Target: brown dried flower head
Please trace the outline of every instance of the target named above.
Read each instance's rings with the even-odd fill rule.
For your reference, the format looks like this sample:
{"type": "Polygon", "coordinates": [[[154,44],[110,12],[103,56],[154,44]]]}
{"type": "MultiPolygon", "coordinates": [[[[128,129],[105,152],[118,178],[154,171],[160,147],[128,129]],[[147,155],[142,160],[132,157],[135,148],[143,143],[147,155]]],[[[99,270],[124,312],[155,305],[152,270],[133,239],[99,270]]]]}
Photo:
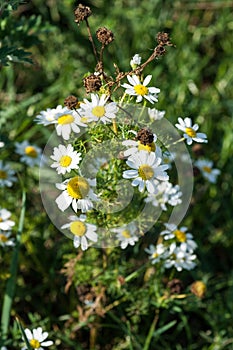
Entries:
{"type": "Polygon", "coordinates": [[[79,4],[77,8],[76,8],[74,12],[75,16],[75,22],[79,24],[90,16],[92,13],[89,7],[82,4],[79,4]]]}
{"type": "Polygon", "coordinates": [[[136,140],[140,141],[141,144],[146,145],[151,144],[153,141],[154,140],[154,136],[150,129],[146,128],[142,128],[142,129],[138,131],[136,138],[136,140]]]}
{"type": "Polygon", "coordinates": [[[114,36],[113,32],[105,27],[100,27],[96,32],[96,36],[99,42],[103,44],[103,45],[107,45],[109,44],[114,40],[114,36]]]}
{"type": "Polygon", "coordinates": [[[184,288],[183,283],[180,279],[175,278],[173,279],[167,283],[167,287],[170,289],[170,293],[173,294],[180,294],[182,292],[184,288]]]}
{"type": "Polygon", "coordinates": [[[156,38],[159,45],[164,46],[171,46],[173,45],[170,40],[169,35],[168,33],[160,32],[158,33],[156,38]]]}
{"type": "Polygon", "coordinates": [[[99,76],[94,74],[91,74],[83,79],[84,86],[86,90],[87,94],[88,93],[92,92],[97,91],[101,88],[102,84],[101,80],[99,76]]]}
{"type": "Polygon", "coordinates": [[[64,105],[69,109],[71,109],[71,110],[76,108],[78,104],[78,100],[76,96],[72,95],[68,96],[64,101],[64,105]]]}

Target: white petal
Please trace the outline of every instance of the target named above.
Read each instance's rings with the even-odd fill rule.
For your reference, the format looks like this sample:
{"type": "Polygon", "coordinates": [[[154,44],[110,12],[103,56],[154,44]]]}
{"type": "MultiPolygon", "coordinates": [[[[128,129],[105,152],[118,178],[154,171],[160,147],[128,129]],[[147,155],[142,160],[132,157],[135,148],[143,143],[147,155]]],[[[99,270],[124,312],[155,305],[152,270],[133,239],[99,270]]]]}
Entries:
{"type": "Polygon", "coordinates": [[[153,75],[149,75],[144,79],[143,84],[145,86],[147,86],[151,80],[152,76],[153,75]]]}

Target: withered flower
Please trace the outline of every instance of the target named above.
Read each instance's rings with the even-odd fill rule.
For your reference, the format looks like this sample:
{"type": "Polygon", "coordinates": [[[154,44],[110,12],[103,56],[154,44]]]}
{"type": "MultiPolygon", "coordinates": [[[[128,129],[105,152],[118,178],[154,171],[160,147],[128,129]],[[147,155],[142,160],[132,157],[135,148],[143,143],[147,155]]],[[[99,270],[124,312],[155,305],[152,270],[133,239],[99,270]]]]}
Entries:
{"type": "Polygon", "coordinates": [[[78,25],[83,21],[89,17],[92,13],[89,7],[82,4],[79,4],[77,8],[76,8],[74,12],[75,16],[75,22],[79,24],[78,25]]]}
{"type": "Polygon", "coordinates": [[[69,109],[71,109],[71,110],[76,108],[78,104],[78,100],[76,96],[72,95],[68,96],[64,101],[64,105],[69,109]]]}
{"type": "Polygon", "coordinates": [[[141,144],[146,145],[151,144],[154,140],[154,136],[150,129],[146,128],[142,128],[142,129],[138,131],[136,138],[136,140],[140,141],[141,144]]]}
{"type": "Polygon", "coordinates": [[[107,45],[111,43],[114,39],[114,35],[113,32],[105,27],[100,27],[96,32],[96,36],[99,42],[106,46],[107,45]]]}
{"type": "Polygon", "coordinates": [[[86,90],[87,94],[88,93],[92,92],[97,91],[101,88],[102,84],[101,80],[99,76],[94,74],[91,74],[83,79],[84,86],[86,90]]]}

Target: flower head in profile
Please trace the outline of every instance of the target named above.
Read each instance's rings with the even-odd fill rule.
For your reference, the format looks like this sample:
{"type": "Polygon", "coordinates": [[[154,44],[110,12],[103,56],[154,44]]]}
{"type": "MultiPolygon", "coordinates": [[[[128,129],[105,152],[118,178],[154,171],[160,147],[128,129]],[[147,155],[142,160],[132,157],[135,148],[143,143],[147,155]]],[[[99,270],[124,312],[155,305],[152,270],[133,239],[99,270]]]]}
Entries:
{"type": "Polygon", "coordinates": [[[140,151],[134,154],[129,157],[126,163],[132,170],[127,170],[123,172],[123,178],[130,179],[134,179],[131,184],[134,186],[138,186],[140,193],[146,188],[149,193],[156,193],[157,191],[156,184],[154,180],[156,179],[162,181],[168,180],[168,176],[165,170],[168,169],[168,165],[160,165],[162,161],[162,158],[157,158],[154,152],[149,153],[146,151],[140,151]]]}
{"type": "Polygon", "coordinates": [[[3,208],[4,209],[0,209],[0,230],[7,231],[11,230],[11,229],[15,224],[15,222],[11,220],[9,220],[10,216],[11,216],[11,212],[3,208]]]}
{"type": "Polygon", "coordinates": [[[166,112],[164,111],[157,110],[156,108],[150,109],[152,108],[148,108],[148,114],[151,120],[152,121],[161,120],[164,116],[166,112]]]}
{"type": "Polygon", "coordinates": [[[93,208],[93,201],[97,201],[98,199],[97,195],[95,195],[91,187],[96,185],[96,180],[85,179],[84,177],[80,176],[76,176],[66,180],[60,184],[56,184],[56,187],[63,192],[56,198],[56,202],[60,211],[64,211],[71,205],[76,213],[79,208],[83,214],[84,213],[93,208]]]}
{"type": "Polygon", "coordinates": [[[15,244],[14,240],[11,236],[11,232],[1,231],[0,229],[0,246],[4,247],[7,246],[14,246],[15,244]]]}
{"type": "Polygon", "coordinates": [[[60,174],[65,175],[63,174],[68,173],[73,169],[77,169],[81,159],[81,154],[74,150],[73,146],[70,143],[66,146],[62,145],[58,145],[58,147],[55,147],[53,151],[53,155],[49,157],[55,162],[51,165],[52,168],[56,168],[57,173],[60,174]]]}
{"type": "Polygon", "coordinates": [[[131,65],[132,69],[134,69],[139,65],[141,64],[141,58],[139,54],[135,54],[131,60],[130,63],[130,67],[131,65]]]}
{"type": "Polygon", "coordinates": [[[132,96],[136,96],[136,102],[141,102],[144,98],[153,104],[158,101],[157,96],[157,95],[160,91],[161,90],[155,87],[148,87],[146,86],[150,83],[152,76],[153,75],[148,75],[144,80],[143,82],[140,81],[138,76],[137,75],[133,75],[132,77],[128,75],[127,77],[129,84],[125,82],[122,86],[122,87],[126,88],[125,93],[132,96]]]}
{"type": "Polygon", "coordinates": [[[98,237],[96,232],[97,228],[97,226],[86,222],[86,216],[84,215],[80,215],[79,217],[75,216],[71,216],[69,217],[70,221],[69,223],[65,224],[60,228],[63,229],[67,229],[67,227],[74,236],[73,240],[74,248],[78,248],[80,246],[83,251],[88,249],[89,245],[88,239],[92,242],[97,242],[98,237]]]}
{"type": "Polygon", "coordinates": [[[29,143],[28,141],[24,141],[20,143],[18,142],[15,143],[16,149],[16,153],[20,155],[20,161],[31,167],[35,166],[39,166],[41,162],[42,158],[42,152],[41,148],[38,147],[29,143]]]}
{"type": "Polygon", "coordinates": [[[139,237],[137,236],[137,232],[138,230],[135,224],[134,223],[130,223],[130,224],[120,227],[111,229],[112,232],[117,233],[117,239],[119,240],[121,248],[124,249],[129,245],[133,246],[138,241],[139,237]]]}
{"type": "Polygon", "coordinates": [[[63,109],[62,105],[59,105],[55,108],[48,108],[44,111],[42,111],[35,117],[35,121],[37,124],[41,124],[45,126],[50,125],[56,123],[57,116],[61,113],[63,109]]]}
{"type": "Polygon", "coordinates": [[[81,115],[86,117],[90,121],[99,121],[105,124],[111,122],[111,119],[115,118],[118,111],[117,103],[113,102],[107,102],[109,97],[108,96],[104,94],[100,97],[96,94],[91,94],[91,102],[86,99],[84,99],[84,103],[80,103],[80,109],[79,111],[81,115]]]}
{"type": "Polygon", "coordinates": [[[176,127],[180,130],[184,132],[183,137],[185,138],[188,145],[191,145],[193,141],[199,142],[202,143],[206,143],[208,142],[206,134],[197,132],[197,131],[199,128],[198,124],[196,124],[192,125],[192,121],[191,118],[186,117],[184,120],[182,118],[178,118],[179,123],[175,124],[176,127]]]}
{"type": "Polygon", "coordinates": [[[82,122],[81,117],[76,111],[68,109],[69,108],[65,107],[60,110],[60,111],[56,116],[56,120],[55,124],[57,135],[62,137],[65,140],[69,140],[71,132],[78,133],[81,131],[80,126],[85,127],[87,127],[86,123],[82,122]]]}
{"type": "MultiPolygon", "coordinates": [[[[53,345],[53,341],[48,340],[46,341],[45,341],[48,336],[48,333],[42,331],[42,327],[40,327],[33,329],[32,332],[29,328],[25,329],[25,334],[27,338],[32,349],[39,350],[44,350],[43,346],[44,347],[48,347],[52,345],[53,345]]],[[[27,350],[27,347],[23,347],[22,350],[27,350]]]]}
{"type": "Polygon", "coordinates": [[[214,169],[213,167],[213,163],[211,160],[203,159],[198,159],[194,164],[201,172],[204,178],[208,180],[211,183],[216,183],[217,179],[217,176],[222,172],[218,169],[214,169]]]}
{"type": "Polygon", "coordinates": [[[3,161],[1,159],[0,162],[0,188],[3,187],[10,187],[14,184],[13,183],[17,181],[17,179],[15,175],[15,171],[12,169],[11,169],[10,165],[6,164],[4,165],[3,161]]]}

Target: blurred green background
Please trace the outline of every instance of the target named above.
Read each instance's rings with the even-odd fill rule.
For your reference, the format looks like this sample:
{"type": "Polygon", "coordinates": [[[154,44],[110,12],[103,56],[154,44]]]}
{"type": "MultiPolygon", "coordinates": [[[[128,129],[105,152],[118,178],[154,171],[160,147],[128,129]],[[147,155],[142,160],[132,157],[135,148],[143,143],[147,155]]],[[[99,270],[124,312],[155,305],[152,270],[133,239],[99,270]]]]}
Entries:
{"type": "MultiPolygon", "coordinates": [[[[166,118],[173,123],[180,117],[191,116],[208,136],[208,144],[202,147],[205,156],[213,160],[216,168],[222,170],[217,184],[207,185],[199,179],[195,186],[192,203],[183,224],[189,227],[199,245],[198,251],[199,265],[192,274],[193,279],[203,279],[207,284],[207,294],[205,299],[184,306],[184,312],[176,331],[165,336],[165,340],[159,341],[156,349],[233,349],[233,327],[232,323],[233,309],[233,203],[232,199],[233,171],[233,66],[232,62],[233,44],[233,3],[229,0],[184,1],[172,0],[115,0],[96,0],[82,3],[91,7],[93,15],[88,19],[93,33],[101,26],[105,26],[113,31],[116,40],[109,46],[105,61],[105,70],[114,75],[113,62],[123,71],[129,70],[129,61],[136,52],[146,61],[156,45],[156,34],[160,31],[168,32],[175,47],[168,47],[166,55],[147,66],[145,74],[153,74],[153,85],[161,89],[157,109],[166,110],[166,118]],[[182,335],[186,340],[177,340],[182,335]]],[[[33,0],[20,5],[17,10],[3,13],[1,17],[0,41],[5,45],[12,45],[30,52],[33,63],[10,63],[0,69],[0,141],[4,141],[9,148],[1,151],[3,158],[12,159],[13,142],[28,139],[43,148],[51,131],[34,123],[33,119],[42,110],[55,107],[71,94],[86,98],[82,82],[84,74],[94,71],[95,64],[84,24],[77,25],[74,21],[73,10],[78,3],[70,0],[33,0]]],[[[28,197],[28,210],[29,216],[26,226],[22,252],[15,310],[28,323],[26,313],[32,313],[31,318],[35,320],[37,311],[53,328],[58,316],[64,321],[75,307],[75,294],[68,296],[63,292],[64,278],[58,272],[64,265],[63,256],[71,249],[65,237],[60,237],[48,220],[41,204],[37,181],[31,179],[33,190],[28,197]],[[42,252],[46,248],[45,260],[41,261],[42,252]],[[71,299],[66,306],[66,297],[71,299]]],[[[1,206],[8,205],[13,209],[16,195],[18,202],[21,195],[10,194],[7,199],[2,193],[1,206]]],[[[103,349],[131,349],[120,345],[109,347],[99,340],[103,349]]],[[[73,345],[67,341],[65,349],[74,349],[73,345]]],[[[80,339],[85,339],[85,330],[80,339]]],[[[190,150],[195,159],[196,154],[190,150]]]]}

